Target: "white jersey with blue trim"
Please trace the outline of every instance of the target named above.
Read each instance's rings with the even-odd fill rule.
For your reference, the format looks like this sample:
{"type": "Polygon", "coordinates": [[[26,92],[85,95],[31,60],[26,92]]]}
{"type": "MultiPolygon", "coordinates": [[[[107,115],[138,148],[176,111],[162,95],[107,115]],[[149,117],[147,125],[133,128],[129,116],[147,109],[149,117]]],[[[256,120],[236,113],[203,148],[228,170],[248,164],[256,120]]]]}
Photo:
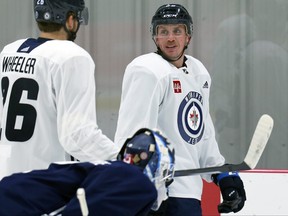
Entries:
{"type": "MultiPolygon", "coordinates": [[[[200,61],[188,55],[185,56],[185,64],[182,68],[177,68],[172,64],[165,60],[159,55],[155,53],[150,53],[135,58],[126,68],[123,80],[121,102],[115,138],[115,143],[122,145],[127,138],[131,136],[140,128],[146,127],[159,129],[172,145],[175,149],[175,170],[190,169],[203,167],[216,166],[224,164],[224,159],[219,150],[218,145],[215,139],[215,132],[211,117],[209,113],[209,95],[211,83],[211,79],[209,73],[200,61]]],[[[169,188],[169,197],[195,198],[201,200],[202,188],[202,181],[201,177],[210,182],[211,182],[211,175],[175,177],[173,182],[169,188]]]]}
{"type": "Polygon", "coordinates": [[[70,155],[81,161],[108,160],[115,158],[118,152],[118,147],[102,133],[97,124],[96,113],[95,94],[94,63],[90,55],[83,49],[71,41],[57,40],[49,40],[41,38],[35,39],[30,38],[16,41],[3,48],[0,57],[0,84],[3,101],[0,106],[1,141],[0,146],[0,177],[11,173],[34,169],[47,168],[50,163],[58,161],[70,160],[70,155]]]}

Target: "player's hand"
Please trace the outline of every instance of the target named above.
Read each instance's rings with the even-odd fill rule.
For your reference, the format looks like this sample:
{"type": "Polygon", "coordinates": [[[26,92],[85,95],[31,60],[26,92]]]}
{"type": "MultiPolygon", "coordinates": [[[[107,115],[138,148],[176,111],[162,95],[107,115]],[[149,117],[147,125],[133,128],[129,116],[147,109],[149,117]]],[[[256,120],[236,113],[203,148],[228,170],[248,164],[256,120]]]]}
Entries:
{"type": "Polygon", "coordinates": [[[245,203],[246,199],[246,195],[243,183],[240,177],[237,172],[230,172],[228,173],[224,173],[213,175],[213,179],[214,181],[220,188],[223,200],[223,202],[222,203],[218,205],[218,212],[221,213],[227,213],[232,212],[236,213],[242,209],[245,203]]]}

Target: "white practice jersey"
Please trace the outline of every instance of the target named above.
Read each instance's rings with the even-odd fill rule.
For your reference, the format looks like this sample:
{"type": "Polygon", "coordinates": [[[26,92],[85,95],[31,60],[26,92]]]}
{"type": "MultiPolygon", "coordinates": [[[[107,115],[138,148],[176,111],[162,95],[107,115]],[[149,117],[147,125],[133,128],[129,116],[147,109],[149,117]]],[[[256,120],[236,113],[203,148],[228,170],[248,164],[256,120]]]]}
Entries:
{"type": "Polygon", "coordinates": [[[2,51],[0,57],[0,84],[3,100],[0,104],[1,139],[0,144],[0,177],[11,173],[48,167],[51,162],[70,160],[70,155],[81,161],[109,160],[115,158],[118,152],[118,147],[104,135],[97,125],[96,120],[95,87],[94,73],[95,65],[90,55],[83,49],[71,41],[55,40],[49,40],[41,38],[35,39],[30,38],[17,41],[6,46],[2,51]]]}
{"type": "MultiPolygon", "coordinates": [[[[127,66],[123,80],[121,103],[119,112],[119,116],[115,138],[115,143],[122,145],[128,137],[130,137],[140,128],[146,127],[159,129],[175,149],[175,170],[189,169],[222,165],[224,164],[224,157],[219,153],[218,145],[215,139],[215,134],[214,127],[209,112],[209,95],[211,83],[211,78],[206,69],[200,61],[190,56],[186,56],[185,67],[177,68],[164,59],[159,55],[155,53],[150,53],[136,58],[127,66]]],[[[202,188],[202,177],[211,183],[211,175],[179,177],[175,177],[173,182],[169,188],[169,197],[195,198],[201,200],[202,188]]]]}

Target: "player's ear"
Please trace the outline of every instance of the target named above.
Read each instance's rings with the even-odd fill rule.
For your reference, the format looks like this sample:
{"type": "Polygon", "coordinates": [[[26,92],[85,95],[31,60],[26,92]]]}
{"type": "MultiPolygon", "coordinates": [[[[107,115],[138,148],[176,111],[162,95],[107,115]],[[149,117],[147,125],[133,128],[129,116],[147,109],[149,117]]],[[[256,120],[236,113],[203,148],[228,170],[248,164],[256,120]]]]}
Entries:
{"type": "Polygon", "coordinates": [[[68,15],[67,19],[66,20],[66,28],[70,31],[74,29],[75,21],[74,16],[72,15],[68,15]]]}

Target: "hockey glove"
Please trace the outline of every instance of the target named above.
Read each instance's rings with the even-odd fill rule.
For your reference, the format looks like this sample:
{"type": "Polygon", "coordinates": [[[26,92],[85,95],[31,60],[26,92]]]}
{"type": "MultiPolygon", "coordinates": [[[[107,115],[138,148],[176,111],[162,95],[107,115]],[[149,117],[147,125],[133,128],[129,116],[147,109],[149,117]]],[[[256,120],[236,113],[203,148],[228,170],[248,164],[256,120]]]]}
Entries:
{"type": "Polygon", "coordinates": [[[217,174],[213,174],[212,176],[214,183],[216,183],[220,188],[221,193],[222,195],[223,201],[222,203],[218,205],[218,212],[221,213],[227,213],[232,212],[236,213],[242,209],[246,200],[246,195],[243,183],[240,177],[237,172],[224,172],[226,173],[217,174]]]}

